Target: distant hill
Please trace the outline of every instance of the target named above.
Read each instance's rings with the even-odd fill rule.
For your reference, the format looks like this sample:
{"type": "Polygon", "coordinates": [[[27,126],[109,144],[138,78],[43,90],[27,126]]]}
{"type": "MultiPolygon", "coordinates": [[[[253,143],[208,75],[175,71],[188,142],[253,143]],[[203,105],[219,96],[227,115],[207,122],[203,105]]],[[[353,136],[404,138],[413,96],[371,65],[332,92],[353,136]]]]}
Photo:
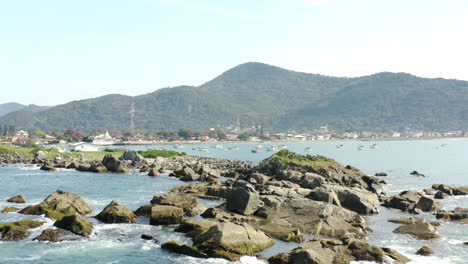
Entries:
{"type": "Polygon", "coordinates": [[[0,104],[0,116],[3,116],[9,113],[17,111],[22,109],[26,107],[27,106],[18,103],[12,102],[8,103],[0,104]]]}
{"type": "Polygon", "coordinates": [[[400,130],[406,128],[443,131],[453,129],[468,129],[468,82],[456,80],[422,78],[404,73],[391,73],[385,72],[357,78],[343,78],[296,72],[260,63],[246,63],[230,69],[214,79],[198,87],[184,86],[160,89],[152,93],[133,97],[113,94],[91,99],[76,101],[43,110],[39,113],[21,111],[8,114],[0,118],[0,123],[8,122],[25,129],[41,129],[47,131],[73,129],[87,132],[97,129],[128,130],[130,104],[135,103],[136,114],[135,123],[138,129],[149,130],[166,130],[184,128],[201,129],[232,124],[240,117],[242,126],[259,125],[277,130],[294,129],[298,131],[315,128],[327,124],[338,130],[400,130]]]}

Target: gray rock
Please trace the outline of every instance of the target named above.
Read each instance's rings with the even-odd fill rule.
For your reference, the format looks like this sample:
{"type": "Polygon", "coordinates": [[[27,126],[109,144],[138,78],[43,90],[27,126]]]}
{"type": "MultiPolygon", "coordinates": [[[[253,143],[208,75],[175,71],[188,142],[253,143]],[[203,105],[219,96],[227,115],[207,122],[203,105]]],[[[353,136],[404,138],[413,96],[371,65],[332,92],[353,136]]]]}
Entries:
{"type": "Polygon", "coordinates": [[[108,154],[103,158],[102,163],[108,170],[112,172],[123,173],[127,173],[129,170],[127,166],[121,161],[116,158],[110,154],[108,154]]]}
{"type": "Polygon", "coordinates": [[[121,157],[118,158],[121,160],[127,160],[132,161],[139,162],[143,160],[143,158],[138,152],[131,150],[125,150],[121,157]]]}
{"type": "Polygon", "coordinates": [[[415,224],[403,225],[399,227],[392,232],[402,234],[408,234],[418,239],[426,240],[429,239],[434,239],[439,237],[440,236],[436,234],[436,228],[432,225],[429,223],[417,223],[415,224]]]}
{"type": "Polygon", "coordinates": [[[136,215],[128,208],[124,206],[120,205],[115,201],[113,201],[102,210],[96,217],[99,220],[106,223],[132,223],[135,221],[136,215]]]}
{"type": "Polygon", "coordinates": [[[228,210],[239,213],[245,215],[250,215],[254,213],[261,205],[260,201],[260,197],[258,193],[253,186],[249,184],[245,184],[245,185],[237,187],[232,190],[227,198],[226,202],[226,206],[228,210]]]}
{"type": "Polygon", "coordinates": [[[182,218],[184,214],[183,209],[179,208],[180,207],[161,205],[156,205],[151,208],[151,212],[150,223],[152,225],[162,225],[179,224],[182,220],[182,218]]]}

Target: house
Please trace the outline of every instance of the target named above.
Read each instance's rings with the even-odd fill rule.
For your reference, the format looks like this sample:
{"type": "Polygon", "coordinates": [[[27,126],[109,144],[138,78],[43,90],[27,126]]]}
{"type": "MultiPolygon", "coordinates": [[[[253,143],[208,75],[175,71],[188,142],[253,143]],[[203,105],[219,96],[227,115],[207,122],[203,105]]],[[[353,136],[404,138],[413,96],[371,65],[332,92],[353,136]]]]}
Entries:
{"type": "Polygon", "coordinates": [[[25,130],[20,130],[14,135],[7,138],[9,142],[14,143],[22,143],[26,142],[29,138],[29,136],[28,132],[24,131],[25,130]]]}
{"type": "Polygon", "coordinates": [[[75,152],[94,152],[99,151],[99,147],[95,145],[90,144],[82,142],[79,143],[78,143],[71,145],[70,150],[70,151],[75,152]]]}

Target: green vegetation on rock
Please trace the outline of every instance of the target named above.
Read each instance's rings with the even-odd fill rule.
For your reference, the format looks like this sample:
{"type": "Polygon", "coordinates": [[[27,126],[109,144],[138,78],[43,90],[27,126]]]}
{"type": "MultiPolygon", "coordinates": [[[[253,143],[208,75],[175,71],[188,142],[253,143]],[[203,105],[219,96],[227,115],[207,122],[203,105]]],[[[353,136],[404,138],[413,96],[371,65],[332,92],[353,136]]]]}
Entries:
{"type": "Polygon", "coordinates": [[[317,170],[323,168],[328,168],[332,166],[341,165],[334,160],[323,156],[317,155],[303,155],[292,152],[286,149],[284,149],[274,154],[271,158],[276,158],[280,160],[284,165],[293,164],[313,167],[317,170]]]}
{"type": "Polygon", "coordinates": [[[181,152],[181,153],[175,151],[167,150],[149,150],[145,151],[138,151],[139,154],[145,158],[151,158],[164,157],[168,157],[185,156],[186,154],[185,152],[181,152]]]}

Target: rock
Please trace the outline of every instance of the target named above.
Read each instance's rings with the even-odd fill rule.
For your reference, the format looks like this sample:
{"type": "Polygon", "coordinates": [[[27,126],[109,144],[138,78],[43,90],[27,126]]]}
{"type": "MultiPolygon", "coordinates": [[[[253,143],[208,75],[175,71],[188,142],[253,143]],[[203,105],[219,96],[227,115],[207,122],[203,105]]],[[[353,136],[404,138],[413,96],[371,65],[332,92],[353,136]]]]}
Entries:
{"type": "Polygon", "coordinates": [[[436,228],[432,225],[428,223],[417,223],[415,224],[403,225],[399,227],[392,232],[402,234],[407,234],[411,235],[416,238],[424,240],[437,238],[440,236],[436,234],[436,228]]]}
{"type": "Polygon", "coordinates": [[[41,170],[50,171],[55,171],[57,170],[52,163],[48,162],[44,163],[40,168],[41,170]]]}
{"type": "Polygon", "coordinates": [[[164,225],[179,224],[182,220],[184,213],[183,209],[179,208],[179,207],[163,205],[156,205],[152,207],[151,211],[150,224],[153,225],[164,225]]]}
{"type": "Polygon", "coordinates": [[[468,195],[468,186],[463,186],[461,187],[454,187],[453,190],[453,195],[458,195],[456,196],[463,195],[468,195]]]}
{"type": "Polygon", "coordinates": [[[451,196],[441,191],[439,191],[435,193],[434,198],[437,199],[445,199],[451,196]]]}
{"type": "Polygon", "coordinates": [[[22,220],[17,222],[9,223],[0,223],[0,241],[17,241],[25,239],[25,238],[31,233],[27,230],[31,228],[36,228],[44,224],[44,222],[35,221],[31,220],[22,220]]]}
{"type": "Polygon", "coordinates": [[[64,216],[74,214],[85,215],[91,212],[92,208],[81,198],[75,194],[69,192],[65,192],[58,190],[47,197],[44,201],[37,205],[29,206],[19,211],[19,213],[29,215],[40,215],[44,214],[48,217],[54,219],[60,219],[64,216]]]}
{"type": "Polygon", "coordinates": [[[448,221],[461,221],[468,222],[468,208],[462,208],[458,207],[453,210],[449,211],[438,211],[436,214],[436,218],[438,219],[442,219],[448,221]]]}
{"type": "Polygon", "coordinates": [[[59,229],[53,229],[50,228],[43,230],[43,232],[37,237],[32,240],[45,241],[47,241],[55,243],[60,242],[63,240],[61,239],[65,234],[66,236],[67,231],[63,229],[57,228],[59,229]]]}
{"type": "Polygon", "coordinates": [[[161,248],[169,251],[174,253],[181,254],[193,257],[200,258],[207,258],[207,255],[196,248],[197,247],[186,245],[182,245],[174,241],[170,241],[161,245],[161,248]]]}
{"type": "Polygon", "coordinates": [[[412,224],[420,223],[424,223],[427,221],[423,218],[413,217],[408,217],[405,216],[397,218],[392,218],[387,221],[399,224],[407,224],[405,225],[412,224]]]}
{"type": "Polygon", "coordinates": [[[138,162],[143,160],[143,158],[138,152],[131,150],[125,150],[121,157],[118,158],[121,160],[126,160],[138,162]]]}
{"type": "Polygon", "coordinates": [[[431,199],[426,197],[419,193],[414,191],[404,191],[397,195],[393,196],[387,199],[383,202],[382,206],[398,209],[405,212],[406,211],[413,213],[417,212],[416,209],[426,212],[436,211],[441,207],[439,203],[431,199]]]}
{"type": "Polygon", "coordinates": [[[207,231],[194,238],[194,246],[211,256],[213,255],[213,251],[224,251],[239,255],[251,255],[259,252],[273,245],[274,241],[262,232],[255,229],[246,223],[240,224],[234,224],[229,222],[225,222],[213,226],[207,231]]]}
{"type": "Polygon", "coordinates": [[[89,168],[88,171],[96,173],[103,173],[108,171],[108,169],[101,163],[96,163],[92,164],[89,168]]]}
{"type": "Polygon", "coordinates": [[[421,247],[416,253],[417,255],[428,256],[433,255],[435,252],[430,248],[424,245],[424,246],[421,247]]]}
{"type": "Polygon", "coordinates": [[[115,201],[112,201],[111,203],[104,208],[102,212],[101,212],[95,217],[99,220],[106,223],[133,223],[135,220],[136,216],[131,210],[124,206],[120,205],[115,201]]]}
{"type": "Polygon", "coordinates": [[[176,177],[181,177],[179,178],[183,181],[195,181],[199,179],[200,177],[200,175],[198,174],[193,170],[189,167],[185,166],[183,169],[176,171],[173,172],[176,174],[176,177]]]}
{"type": "Polygon", "coordinates": [[[254,179],[255,179],[258,184],[262,184],[262,185],[266,183],[266,182],[270,180],[270,177],[267,176],[263,174],[259,173],[253,173],[250,177],[254,179]]]}
{"type": "Polygon", "coordinates": [[[37,150],[37,154],[36,152],[35,158],[40,161],[44,161],[48,159],[48,153],[44,151],[40,151],[42,150],[38,151],[37,150]]]}
{"type": "Polygon", "coordinates": [[[261,206],[260,201],[260,197],[258,193],[253,186],[249,184],[245,184],[234,188],[227,198],[226,203],[226,208],[231,211],[239,213],[245,215],[251,215],[261,206]]]}
{"type": "Polygon", "coordinates": [[[179,232],[185,233],[190,237],[194,237],[209,230],[210,227],[217,225],[217,222],[212,221],[203,219],[204,220],[198,220],[184,219],[174,231],[179,232]]]}
{"type": "Polygon", "coordinates": [[[388,176],[387,173],[381,172],[379,173],[375,173],[375,176],[383,177],[384,176],[388,176]]]}
{"type": "Polygon", "coordinates": [[[425,175],[418,172],[418,171],[414,171],[409,174],[412,175],[420,177],[425,177],[425,175]]]}
{"type": "Polygon", "coordinates": [[[59,220],[54,223],[54,226],[70,231],[75,234],[80,236],[89,237],[91,234],[93,229],[93,225],[82,217],[79,215],[76,214],[72,215],[66,216],[59,220]]]}
{"type": "Polygon", "coordinates": [[[12,207],[8,207],[4,208],[1,212],[2,213],[6,213],[15,212],[19,209],[18,208],[12,207]]]}
{"type": "Polygon", "coordinates": [[[23,196],[19,195],[12,197],[7,200],[7,202],[14,203],[26,203],[26,201],[23,196]]]}
{"type": "Polygon", "coordinates": [[[151,204],[156,205],[166,205],[178,207],[183,209],[185,215],[192,217],[197,215],[206,210],[206,208],[203,204],[198,201],[196,197],[192,195],[172,192],[170,192],[164,195],[154,196],[152,200],[151,199],[151,204]]]}
{"type": "Polygon", "coordinates": [[[134,210],[134,214],[139,217],[150,217],[151,215],[151,208],[154,206],[152,205],[146,205],[139,207],[135,212],[134,210]]]}
{"type": "Polygon", "coordinates": [[[160,174],[157,168],[151,168],[150,170],[149,168],[148,176],[160,176],[160,174]]]}
{"type": "Polygon", "coordinates": [[[427,195],[434,195],[435,193],[434,189],[423,189],[423,192],[427,195]]]}
{"type": "Polygon", "coordinates": [[[106,154],[108,155],[105,155],[102,161],[102,163],[108,170],[112,172],[123,173],[127,173],[129,170],[127,166],[122,162],[110,154],[106,154]]]}
{"type": "Polygon", "coordinates": [[[141,237],[141,239],[146,240],[153,240],[154,238],[154,236],[145,234],[142,234],[141,237]]]}
{"type": "Polygon", "coordinates": [[[375,214],[379,212],[378,208],[379,202],[378,196],[374,193],[365,190],[336,185],[332,185],[328,186],[323,186],[317,189],[314,189],[307,197],[315,200],[323,198],[322,201],[327,202],[331,202],[337,206],[341,206],[355,212],[362,214],[375,214]],[[337,197],[339,202],[334,201],[337,197]],[[330,195],[325,195],[325,193],[330,193],[330,195]],[[323,200],[327,198],[332,200],[323,200]],[[316,197],[318,196],[324,196],[322,197],[316,197]]]}

